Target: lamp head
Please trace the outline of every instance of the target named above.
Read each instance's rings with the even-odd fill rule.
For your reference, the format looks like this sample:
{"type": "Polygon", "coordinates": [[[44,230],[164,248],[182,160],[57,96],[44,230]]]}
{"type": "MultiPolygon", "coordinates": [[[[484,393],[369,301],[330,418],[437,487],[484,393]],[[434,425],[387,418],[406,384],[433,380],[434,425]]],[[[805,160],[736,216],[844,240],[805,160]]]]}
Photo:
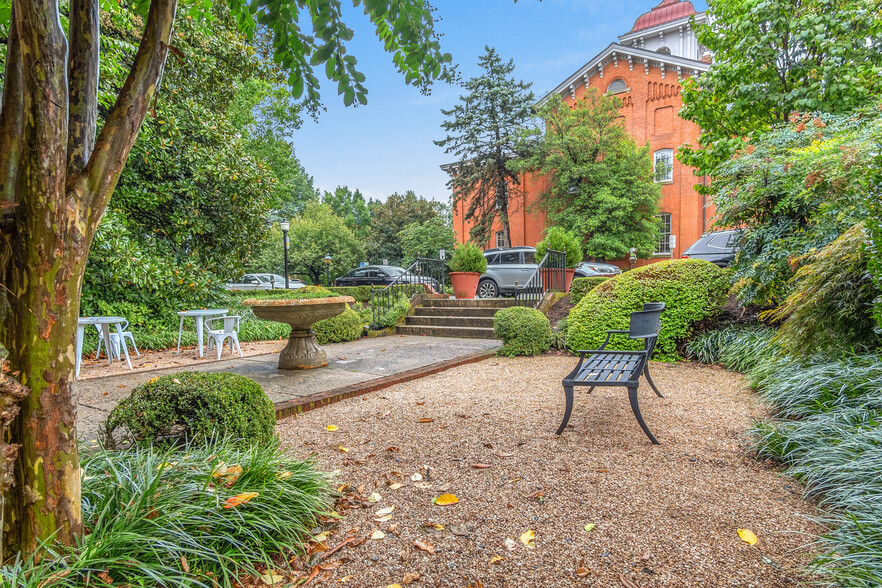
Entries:
{"type": "Polygon", "coordinates": [[[330,264],[332,261],[330,254],[326,254],[326,255],[323,259],[325,263],[330,264]]]}
{"type": "Polygon", "coordinates": [[[283,232],[287,232],[288,231],[290,227],[290,223],[287,221],[283,221],[281,222],[280,223],[280,227],[283,232]]]}

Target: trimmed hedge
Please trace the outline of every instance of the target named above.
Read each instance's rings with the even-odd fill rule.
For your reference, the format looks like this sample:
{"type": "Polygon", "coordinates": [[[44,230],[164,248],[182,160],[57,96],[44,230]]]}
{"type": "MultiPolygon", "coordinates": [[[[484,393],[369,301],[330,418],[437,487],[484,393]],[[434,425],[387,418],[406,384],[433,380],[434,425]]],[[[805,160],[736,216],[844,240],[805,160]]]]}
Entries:
{"type": "Polygon", "coordinates": [[[297,289],[283,289],[263,290],[243,291],[231,292],[240,300],[245,300],[251,298],[286,299],[304,299],[332,297],[341,295],[321,286],[307,286],[297,289]]]}
{"type": "MultiPolygon", "coordinates": [[[[596,349],[605,339],[607,330],[629,328],[630,312],[640,310],[645,302],[663,302],[667,305],[661,316],[661,330],[654,358],[663,361],[675,361],[681,359],[677,351],[678,344],[689,338],[696,323],[721,312],[729,287],[729,275],[714,264],[701,260],[687,259],[666,261],[645,266],[619,275],[602,283],[586,294],[570,313],[567,346],[574,351],[581,349],[596,349]]],[[[629,340],[626,336],[618,336],[609,344],[612,349],[638,350],[642,348],[642,342],[629,340]]]]}
{"type": "Polygon", "coordinates": [[[334,317],[317,322],[312,326],[317,342],[320,344],[335,342],[352,341],[360,338],[363,332],[363,326],[362,317],[347,304],[345,310],[340,314],[334,317]]]}
{"type": "Polygon", "coordinates": [[[125,429],[131,441],[138,445],[173,445],[185,442],[200,445],[210,442],[212,438],[219,437],[243,441],[249,444],[265,444],[273,438],[276,417],[273,405],[260,385],[246,377],[231,373],[182,372],[154,378],[136,387],[128,398],[123,399],[111,412],[104,426],[105,442],[111,447],[115,446],[113,433],[121,427],[125,429]]]}
{"type": "Polygon", "coordinates": [[[503,345],[496,354],[511,357],[518,355],[536,355],[550,349],[552,336],[551,328],[548,318],[540,311],[536,309],[523,307],[510,307],[499,310],[494,316],[494,335],[498,338],[503,340],[503,345]]]}
{"type": "MultiPolygon", "coordinates": [[[[365,285],[366,286],[334,287],[329,287],[326,289],[340,296],[351,296],[359,303],[365,304],[370,302],[373,286],[365,285]]],[[[382,286],[378,286],[378,288],[382,288],[382,286]]]]}
{"type": "Polygon", "coordinates": [[[571,296],[571,302],[573,305],[578,304],[585,295],[595,287],[607,280],[611,278],[607,276],[592,276],[594,277],[578,278],[574,279],[572,283],[570,292],[571,296]]]}

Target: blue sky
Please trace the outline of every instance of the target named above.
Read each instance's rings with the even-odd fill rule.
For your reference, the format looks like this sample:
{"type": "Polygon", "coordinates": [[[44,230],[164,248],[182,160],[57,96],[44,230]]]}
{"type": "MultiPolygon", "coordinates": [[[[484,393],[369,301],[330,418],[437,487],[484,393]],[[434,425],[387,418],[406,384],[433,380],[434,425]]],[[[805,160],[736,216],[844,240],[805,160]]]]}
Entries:
{"type": "MultiPolygon", "coordinates": [[[[348,23],[356,31],[348,51],[358,59],[359,68],[367,76],[368,105],[345,108],[331,83],[325,81],[323,88],[326,109],[315,122],[309,117],[292,137],[297,156],[320,190],[332,190],[340,184],[361,190],[366,197],[383,199],[391,193],[412,190],[424,197],[444,201],[449,200],[446,175],[438,166],[451,160],[432,140],[443,138],[441,109],[451,109],[462,92],[460,87],[436,83],[430,96],[422,96],[417,89],[406,85],[391,63],[391,56],[383,51],[362,11],[344,3],[348,23]]],[[[481,74],[477,61],[487,45],[494,47],[504,59],[514,59],[516,78],[532,83],[535,96],[541,97],[620,35],[630,30],[638,16],[654,7],[661,0],[620,0],[614,3],[591,0],[462,0],[434,0],[443,50],[452,54],[464,80],[481,74]]],[[[692,2],[699,11],[706,9],[706,1],[692,2]]]]}

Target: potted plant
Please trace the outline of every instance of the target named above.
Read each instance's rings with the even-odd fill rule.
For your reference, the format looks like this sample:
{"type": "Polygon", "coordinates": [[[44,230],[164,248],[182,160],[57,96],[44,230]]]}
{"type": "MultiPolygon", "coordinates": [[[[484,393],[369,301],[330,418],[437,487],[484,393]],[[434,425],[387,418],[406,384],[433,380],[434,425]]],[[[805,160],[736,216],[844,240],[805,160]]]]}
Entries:
{"type": "MultiPolygon", "coordinates": [[[[566,252],[565,273],[564,290],[569,293],[575,272],[576,265],[582,261],[583,254],[579,239],[571,232],[559,227],[551,227],[546,232],[545,238],[536,245],[536,255],[537,261],[541,261],[549,249],[557,251],[566,252]]],[[[554,283],[553,275],[556,270],[550,268],[540,271],[544,283],[554,283]]]]}
{"type": "Polygon", "coordinates": [[[468,242],[456,247],[448,264],[453,291],[457,299],[471,299],[475,298],[480,277],[486,270],[487,263],[482,250],[475,244],[468,242]]]}

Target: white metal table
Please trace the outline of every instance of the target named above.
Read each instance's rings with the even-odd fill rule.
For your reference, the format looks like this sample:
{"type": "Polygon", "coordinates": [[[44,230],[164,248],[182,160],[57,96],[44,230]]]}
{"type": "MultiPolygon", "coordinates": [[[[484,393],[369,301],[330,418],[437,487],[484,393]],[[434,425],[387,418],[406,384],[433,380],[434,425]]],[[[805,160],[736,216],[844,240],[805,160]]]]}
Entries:
{"type": "Polygon", "coordinates": [[[111,352],[110,331],[111,325],[115,325],[129,369],[133,369],[125,341],[123,337],[123,332],[122,323],[126,322],[125,317],[111,316],[100,316],[96,317],[79,317],[76,340],[76,356],[75,379],[79,376],[82,360],[82,351],[85,327],[89,325],[95,325],[99,327],[101,336],[103,338],[107,352],[109,365],[112,365],[113,359],[113,353],[111,352]]]}
{"type": "Polygon", "coordinates": [[[206,317],[227,315],[228,309],[201,309],[199,310],[194,310],[178,311],[177,313],[180,317],[180,321],[177,348],[177,354],[180,354],[180,348],[181,338],[185,317],[193,317],[195,320],[197,333],[198,349],[199,358],[203,357],[203,330],[204,320],[206,317]]]}

